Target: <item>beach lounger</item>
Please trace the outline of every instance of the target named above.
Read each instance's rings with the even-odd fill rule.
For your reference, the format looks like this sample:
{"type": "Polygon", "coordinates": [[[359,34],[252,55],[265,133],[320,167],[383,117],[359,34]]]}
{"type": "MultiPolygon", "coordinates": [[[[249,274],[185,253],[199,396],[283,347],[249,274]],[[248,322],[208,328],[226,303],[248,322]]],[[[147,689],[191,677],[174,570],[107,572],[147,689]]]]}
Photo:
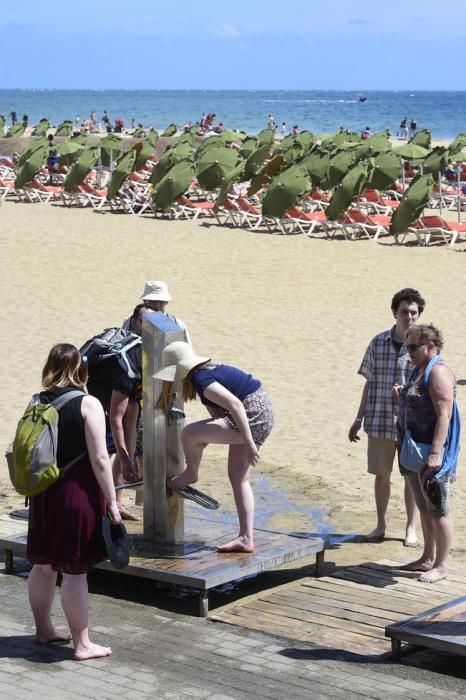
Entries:
{"type": "Polygon", "coordinates": [[[353,223],[359,225],[361,232],[367,237],[372,240],[377,240],[382,235],[388,235],[391,218],[390,216],[382,214],[376,215],[370,215],[356,208],[352,208],[345,213],[353,223]]]}
{"type": "Polygon", "coordinates": [[[399,205],[399,201],[396,199],[390,199],[384,198],[378,190],[374,189],[365,189],[358,199],[358,204],[360,208],[367,209],[368,213],[381,214],[391,214],[399,205]]]}
{"type": "Polygon", "coordinates": [[[15,186],[14,181],[10,180],[6,180],[0,179],[0,201],[5,200],[8,198],[17,198],[17,194],[15,186]]]}
{"type": "Polygon", "coordinates": [[[91,206],[95,209],[99,210],[109,203],[107,199],[107,189],[97,189],[92,185],[86,182],[81,183],[75,190],[76,203],[81,206],[91,206]]]}
{"type": "Polygon", "coordinates": [[[426,246],[430,244],[433,240],[439,239],[449,246],[453,246],[458,240],[461,233],[466,233],[466,224],[464,224],[448,221],[439,216],[433,215],[429,215],[420,218],[410,229],[415,235],[419,245],[426,246]]]}
{"type": "Polygon", "coordinates": [[[38,179],[35,179],[23,187],[25,194],[25,201],[47,203],[53,200],[60,199],[64,191],[62,187],[57,186],[45,185],[38,179]]]}
{"type": "Polygon", "coordinates": [[[324,225],[326,218],[324,210],[317,210],[310,212],[303,211],[296,207],[288,208],[288,210],[279,222],[279,226],[280,228],[283,224],[285,228],[281,233],[301,233],[308,236],[313,235],[315,231],[322,231],[326,232],[324,225]],[[286,231],[287,225],[291,225],[291,229],[286,231]]]}
{"type": "Polygon", "coordinates": [[[198,217],[203,216],[214,216],[214,202],[192,202],[189,198],[182,194],[176,201],[173,211],[174,217],[175,219],[182,218],[193,220],[197,220],[198,217]]]}

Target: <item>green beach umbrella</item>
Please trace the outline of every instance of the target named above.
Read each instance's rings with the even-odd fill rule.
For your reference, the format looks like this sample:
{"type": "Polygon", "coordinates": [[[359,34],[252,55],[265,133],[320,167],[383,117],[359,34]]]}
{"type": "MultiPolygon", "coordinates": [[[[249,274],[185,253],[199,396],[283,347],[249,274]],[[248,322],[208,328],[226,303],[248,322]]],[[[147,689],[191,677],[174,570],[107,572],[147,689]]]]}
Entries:
{"type": "Polygon", "coordinates": [[[68,137],[71,133],[73,129],[73,122],[70,120],[64,120],[57,128],[55,132],[55,136],[66,137],[68,137]]]}
{"type": "Polygon", "coordinates": [[[392,151],[389,151],[378,156],[374,160],[374,167],[369,181],[366,186],[369,188],[383,190],[393,185],[397,178],[400,176],[402,168],[401,157],[392,151]]]}
{"type": "Polygon", "coordinates": [[[466,133],[461,133],[456,136],[454,140],[449,144],[448,149],[450,159],[456,160],[455,156],[466,147],[466,133]]]}
{"type": "Polygon", "coordinates": [[[329,175],[330,159],[328,152],[321,148],[317,148],[311,153],[303,158],[299,163],[301,165],[305,168],[312,181],[314,187],[320,186],[321,183],[327,181],[329,175]]]}
{"type": "Polygon", "coordinates": [[[110,160],[115,161],[124,146],[122,139],[115,134],[109,134],[102,139],[98,145],[101,150],[101,155],[102,165],[108,167],[112,166],[110,160]]]}
{"type": "Polygon", "coordinates": [[[241,143],[248,136],[244,132],[240,132],[228,130],[219,135],[224,143],[230,144],[236,142],[241,143]]]}
{"type": "Polygon", "coordinates": [[[15,187],[19,189],[32,180],[42,167],[45,161],[47,154],[47,147],[43,144],[40,148],[33,152],[29,158],[21,168],[17,175],[15,182],[15,187]]]}
{"type": "Polygon", "coordinates": [[[30,145],[28,149],[25,150],[17,160],[17,168],[21,168],[31,156],[34,152],[38,150],[47,145],[48,147],[48,142],[46,138],[38,138],[37,140],[33,140],[30,145]]]}
{"type": "Polygon", "coordinates": [[[167,148],[157,164],[154,168],[151,175],[150,182],[154,185],[161,181],[164,175],[175,165],[183,161],[191,160],[192,148],[189,143],[183,143],[167,148]]]}
{"type": "Polygon", "coordinates": [[[252,153],[248,158],[245,163],[242,177],[242,181],[246,181],[252,179],[257,173],[269,155],[270,151],[270,145],[265,144],[252,153]]]}
{"type": "Polygon", "coordinates": [[[257,140],[260,146],[269,146],[269,147],[273,144],[274,140],[274,131],[267,127],[259,132],[257,135],[257,140]]]}
{"type": "Polygon", "coordinates": [[[196,162],[196,175],[200,185],[207,190],[212,190],[221,186],[224,178],[235,168],[238,163],[238,152],[230,148],[224,147],[212,148],[205,151],[196,162]]]}
{"type": "Polygon", "coordinates": [[[145,140],[136,144],[135,144],[134,148],[136,152],[137,156],[135,162],[133,166],[133,170],[137,170],[141,168],[145,163],[149,157],[155,153],[155,147],[150,143],[148,139],[145,140]]]}
{"type": "Polygon", "coordinates": [[[89,140],[87,135],[83,133],[79,133],[70,137],[70,142],[82,144],[80,145],[87,145],[88,141],[89,140]]]}
{"type": "Polygon", "coordinates": [[[40,120],[40,121],[34,128],[31,135],[34,137],[45,136],[47,132],[47,131],[50,127],[50,123],[48,119],[44,118],[40,120]]]}
{"type": "Polygon", "coordinates": [[[173,123],[169,125],[168,125],[162,133],[161,136],[164,137],[169,137],[174,136],[177,132],[177,124],[173,123]]]}
{"type": "Polygon", "coordinates": [[[276,149],[276,152],[281,152],[285,151],[289,148],[294,144],[295,136],[296,135],[290,134],[289,134],[283,138],[278,145],[276,149]]]}
{"type": "Polygon", "coordinates": [[[390,233],[395,235],[405,233],[410,225],[416,221],[421,215],[425,207],[428,205],[434,184],[434,180],[431,174],[423,175],[418,174],[412,181],[401,199],[398,207],[393,213],[390,226],[390,233]]]}
{"type": "Polygon", "coordinates": [[[18,122],[13,126],[10,127],[7,132],[6,137],[9,138],[14,138],[22,136],[25,131],[26,127],[25,123],[21,122],[22,123],[18,122]]]}
{"type": "Polygon", "coordinates": [[[425,148],[420,146],[413,143],[408,143],[398,147],[392,148],[393,152],[397,154],[406,160],[421,160],[427,156],[429,151],[425,148]]]}
{"type": "Polygon", "coordinates": [[[392,144],[386,134],[376,133],[371,136],[370,138],[365,141],[365,144],[370,147],[372,154],[376,155],[387,152],[392,150],[392,144]]]}
{"type": "Polygon", "coordinates": [[[233,184],[240,181],[244,164],[244,161],[241,161],[229,174],[225,176],[221,184],[219,192],[215,202],[214,210],[217,211],[220,206],[222,205],[230,190],[233,184]]]}
{"type": "Polygon", "coordinates": [[[340,183],[342,179],[354,164],[354,156],[351,151],[341,151],[338,153],[330,157],[329,171],[328,178],[321,183],[325,185],[324,189],[330,189],[340,183]]]}
{"type": "Polygon", "coordinates": [[[243,158],[247,159],[253,152],[257,150],[260,145],[257,138],[253,137],[248,137],[243,140],[239,153],[243,158]]]}
{"type": "Polygon", "coordinates": [[[284,162],[284,158],[282,154],[278,153],[272,157],[251,180],[248,190],[248,195],[251,196],[260,190],[264,184],[270,182],[271,178],[275,177],[280,171],[284,162]]]}
{"type": "Polygon", "coordinates": [[[158,142],[160,137],[158,132],[152,129],[147,133],[146,140],[155,148],[158,142]]]}
{"type": "Polygon", "coordinates": [[[285,171],[274,178],[268,188],[262,202],[262,213],[267,216],[281,218],[290,207],[294,206],[300,197],[309,192],[311,186],[311,182],[308,176],[299,169],[293,169],[293,173],[285,171]]]}
{"type": "Polygon", "coordinates": [[[89,172],[99,160],[100,154],[100,150],[98,146],[96,146],[85,151],[80,155],[67,175],[64,184],[64,188],[66,192],[71,192],[76,187],[81,184],[89,172]]]}
{"type": "Polygon", "coordinates": [[[183,143],[187,143],[192,147],[194,143],[194,133],[190,131],[186,132],[184,132],[177,137],[174,145],[177,146],[183,143]]]}
{"type": "Polygon", "coordinates": [[[359,196],[364,189],[370,177],[370,164],[360,162],[351,168],[342,179],[339,185],[335,190],[330,203],[325,211],[326,217],[330,220],[336,220],[346,211],[355,197],[359,196]]]}
{"type": "Polygon", "coordinates": [[[60,164],[69,166],[76,161],[80,154],[85,150],[85,146],[79,143],[70,140],[58,145],[54,149],[60,157],[60,164]]]}
{"type": "Polygon", "coordinates": [[[187,191],[195,175],[195,167],[193,162],[185,160],[174,165],[163,177],[155,188],[152,197],[154,203],[157,208],[164,210],[168,208],[176,199],[187,191]]]}
{"type": "Polygon", "coordinates": [[[307,130],[302,130],[299,134],[295,135],[295,142],[300,144],[304,150],[304,151],[308,151],[315,143],[315,139],[313,134],[307,130]]]}
{"type": "Polygon", "coordinates": [[[107,200],[111,200],[116,195],[126,178],[132,171],[137,155],[136,151],[133,147],[125,153],[118,161],[114,170],[113,170],[107,193],[107,200]]]}
{"type": "Polygon", "coordinates": [[[134,129],[136,130],[132,133],[132,137],[135,138],[144,138],[146,135],[145,129],[141,127],[141,128],[134,129]]]}
{"type": "Polygon", "coordinates": [[[429,150],[431,147],[431,134],[430,130],[422,129],[415,134],[410,140],[409,143],[411,143],[427,149],[429,150]]]}
{"type": "Polygon", "coordinates": [[[451,159],[457,162],[462,162],[466,161],[466,151],[461,151],[463,152],[456,153],[453,159],[451,159]]]}
{"type": "Polygon", "coordinates": [[[449,161],[449,152],[447,147],[440,146],[435,148],[427,155],[422,164],[422,170],[423,174],[427,174],[432,173],[436,177],[438,173],[444,170],[449,161]]]}

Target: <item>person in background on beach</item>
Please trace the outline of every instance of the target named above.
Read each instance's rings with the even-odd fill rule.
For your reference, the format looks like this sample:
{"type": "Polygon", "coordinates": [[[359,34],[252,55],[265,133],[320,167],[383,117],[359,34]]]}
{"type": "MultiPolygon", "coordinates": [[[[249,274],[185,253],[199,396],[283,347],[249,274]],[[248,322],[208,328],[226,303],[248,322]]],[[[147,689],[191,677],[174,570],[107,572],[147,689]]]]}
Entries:
{"type": "Polygon", "coordinates": [[[91,124],[94,128],[95,130],[97,123],[96,112],[94,111],[92,111],[90,115],[90,120],[91,124]]]}
{"type": "Polygon", "coordinates": [[[22,122],[26,129],[28,126],[28,119],[29,119],[27,114],[23,114],[22,121],[22,122]]]}
{"type": "Polygon", "coordinates": [[[48,141],[48,148],[53,148],[55,145],[54,140],[54,136],[53,134],[49,134],[47,137],[48,141]]]}
{"type": "Polygon", "coordinates": [[[16,111],[12,111],[10,114],[12,127],[13,126],[17,123],[17,116],[16,111]]]}
{"type": "Polygon", "coordinates": [[[292,134],[295,135],[299,134],[300,132],[299,126],[298,125],[294,125],[292,129],[292,134]]]}
{"type": "Polygon", "coordinates": [[[407,125],[408,121],[407,117],[404,117],[400,124],[400,129],[399,138],[402,139],[407,139],[408,137],[408,132],[407,125]]]}
{"type": "Polygon", "coordinates": [[[366,140],[370,138],[371,136],[371,134],[370,127],[366,126],[364,130],[360,133],[361,139],[366,140]]]}
{"type": "Polygon", "coordinates": [[[286,122],[282,122],[282,124],[280,130],[280,134],[282,138],[284,138],[286,134],[286,122]]]}
{"type": "Polygon", "coordinates": [[[276,124],[274,118],[272,114],[270,114],[268,115],[267,124],[268,128],[274,131],[275,131],[276,127],[276,124]]]}
{"type": "MultiPolygon", "coordinates": [[[[112,655],[112,649],[92,643],[89,638],[87,571],[97,563],[107,558],[104,541],[101,532],[101,517],[108,510],[116,523],[122,521],[117,506],[110,461],[106,449],[104,412],[97,398],[83,394],[72,399],[59,410],[57,462],[60,468],[79,458],[60,479],[39,495],[31,497],[30,502],[27,544],[27,557],[33,565],[28,581],[29,600],[36,626],[35,643],[43,645],[73,641],[75,661],[112,655]],[[54,626],[51,614],[58,572],[62,574],[61,601],[71,634],[54,626]]],[[[48,403],[71,391],[84,389],[87,378],[87,366],[83,361],[77,348],[70,344],[62,343],[52,347],[42,372],[43,390],[40,395],[41,402],[48,403]]]]}
{"type": "Polygon", "coordinates": [[[168,487],[174,491],[181,490],[197,481],[199,468],[205,447],[210,444],[220,444],[229,445],[228,464],[228,473],[233,492],[239,520],[239,534],[237,538],[217,547],[217,551],[226,553],[235,552],[250,553],[254,551],[253,535],[254,497],[249,480],[250,470],[259,460],[259,449],[272,430],[275,419],[272,403],[259,380],[235,367],[213,363],[210,358],[197,356],[189,344],[181,341],[171,343],[164,349],[162,359],[163,369],[155,374],[154,378],[163,380],[164,384],[157,406],[166,412],[170,409],[175,381],[181,388],[184,401],[193,400],[198,396],[212,418],[188,424],[182,431],[181,439],[187,466],[184,471],[167,482],[168,487]]]}
{"type": "Polygon", "coordinates": [[[455,398],[457,380],[440,355],[444,343],[440,331],[432,325],[419,325],[408,329],[406,343],[414,368],[407,384],[402,387],[395,387],[395,399],[399,398],[398,424],[398,443],[401,448],[406,429],[410,431],[413,439],[431,446],[427,462],[421,472],[407,471],[407,478],[419,508],[424,538],[424,549],[420,558],[400,568],[405,570],[421,572],[419,580],[430,584],[447,577],[447,561],[453,538],[453,524],[449,511],[449,486],[455,477],[459,450],[460,432],[460,417],[455,398]]]}
{"type": "Polygon", "coordinates": [[[412,118],[410,122],[409,134],[409,138],[413,138],[415,136],[417,128],[417,122],[415,118],[412,118]]]}
{"type": "MultiPolygon", "coordinates": [[[[364,419],[364,429],[368,436],[367,459],[369,473],[375,476],[374,490],[377,516],[376,528],[367,535],[367,541],[379,541],[384,538],[386,529],[386,516],[390,494],[390,483],[397,442],[396,421],[397,408],[392,393],[392,385],[403,385],[407,383],[413,366],[406,344],[406,334],[409,328],[415,325],[425,306],[425,301],[417,290],[405,287],[394,295],[391,304],[391,310],[396,323],[393,327],[375,336],[369,343],[358,372],[366,379],[356,417],[350,428],[348,436],[351,443],[359,440],[358,434],[364,419]]],[[[404,495],[407,518],[406,532],[404,546],[413,547],[417,545],[415,522],[416,509],[413,494],[405,477],[404,495]]]]}
{"type": "MultiPolygon", "coordinates": [[[[113,476],[115,484],[134,481],[139,478],[134,467],[134,457],[136,442],[136,427],[142,395],[142,349],[140,344],[128,350],[126,356],[136,377],[130,377],[120,364],[117,357],[108,358],[91,369],[87,384],[88,393],[97,398],[102,405],[107,417],[107,446],[109,454],[116,454],[113,464],[113,476]]],[[[151,308],[142,303],[136,306],[130,320],[129,331],[141,335],[143,314],[151,312],[151,308]]],[[[134,515],[122,504],[122,491],[118,491],[117,500],[121,518],[128,520],[140,520],[134,515]]]]}

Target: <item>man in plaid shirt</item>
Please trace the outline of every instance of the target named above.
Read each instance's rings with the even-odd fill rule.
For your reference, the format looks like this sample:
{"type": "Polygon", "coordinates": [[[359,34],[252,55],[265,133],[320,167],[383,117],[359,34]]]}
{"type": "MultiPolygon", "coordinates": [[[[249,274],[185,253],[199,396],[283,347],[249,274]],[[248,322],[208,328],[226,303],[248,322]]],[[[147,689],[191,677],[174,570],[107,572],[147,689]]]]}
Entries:
{"type": "MultiPolygon", "coordinates": [[[[350,428],[348,437],[351,442],[359,441],[358,433],[364,420],[364,429],[368,436],[368,472],[375,476],[375,499],[377,514],[377,526],[367,536],[368,540],[375,541],[383,539],[386,529],[386,515],[390,494],[390,485],[391,473],[396,452],[396,406],[392,391],[393,386],[406,384],[413,366],[404,342],[407,329],[416,323],[425,306],[425,301],[417,290],[410,288],[405,288],[396,293],[392,299],[391,308],[396,323],[392,328],[377,335],[370,342],[358,371],[366,380],[356,418],[350,428]]],[[[405,546],[416,546],[415,516],[416,510],[414,498],[406,478],[404,491],[407,516],[406,536],[404,542],[405,546]]]]}

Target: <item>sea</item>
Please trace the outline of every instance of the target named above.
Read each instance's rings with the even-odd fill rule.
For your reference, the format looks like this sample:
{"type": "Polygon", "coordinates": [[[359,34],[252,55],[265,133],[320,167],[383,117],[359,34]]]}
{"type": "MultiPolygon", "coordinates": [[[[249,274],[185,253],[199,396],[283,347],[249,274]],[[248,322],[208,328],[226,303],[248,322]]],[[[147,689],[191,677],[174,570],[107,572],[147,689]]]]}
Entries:
{"type": "Polygon", "coordinates": [[[296,124],[300,129],[307,129],[314,133],[331,133],[341,127],[358,132],[368,126],[373,132],[388,128],[394,137],[398,133],[401,120],[405,117],[416,120],[418,129],[428,128],[436,139],[451,139],[459,133],[466,131],[466,91],[445,92],[423,91],[369,91],[360,96],[368,98],[362,102],[354,91],[276,91],[146,90],[74,90],[0,89],[0,114],[7,116],[15,110],[20,121],[26,113],[32,126],[46,116],[54,126],[65,119],[84,120],[95,110],[99,121],[105,109],[112,120],[123,118],[126,127],[139,124],[161,130],[171,123],[181,124],[199,122],[203,113],[216,113],[216,123],[223,123],[226,128],[242,130],[254,134],[267,126],[268,115],[272,114],[279,130],[284,122],[287,134],[296,124]]]}

